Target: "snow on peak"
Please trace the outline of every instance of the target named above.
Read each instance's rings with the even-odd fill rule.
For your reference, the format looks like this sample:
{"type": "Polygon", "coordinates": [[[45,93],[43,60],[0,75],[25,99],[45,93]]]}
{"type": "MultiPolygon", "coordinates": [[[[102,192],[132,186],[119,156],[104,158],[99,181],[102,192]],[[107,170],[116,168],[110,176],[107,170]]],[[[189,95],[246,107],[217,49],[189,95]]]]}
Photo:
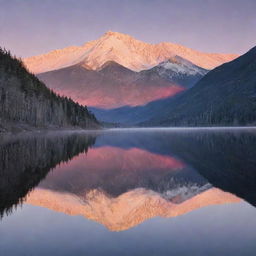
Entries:
{"type": "MultiPolygon", "coordinates": [[[[24,59],[25,64],[32,73],[39,73],[54,70],[80,63],[95,70],[99,69],[102,65],[108,61],[114,61],[123,66],[132,70],[137,71],[151,68],[162,62],[166,61],[174,56],[179,56],[184,59],[189,61],[202,68],[211,69],[223,63],[231,60],[238,56],[234,55],[228,54],[215,54],[203,53],[177,44],[169,43],[150,44],[136,39],[129,35],[111,31],[107,31],[103,36],[96,40],[88,42],[81,46],[75,46],[49,52],[49,53],[24,59]]],[[[184,72],[185,64],[178,66],[173,63],[171,67],[180,71],[178,72],[184,72]]],[[[189,69],[189,73],[194,70],[189,69]]]]}
{"type": "Polygon", "coordinates": [[[171,70],[176,73],[187,75],[195,75],[200,74],[198,75],[203,75],[208,71],[204,69],[203,69],[184,59],[178,56],[173,57],[159,64],[159,67],[162,67],[167,70],[171,70]]]}
{"type": "Polygon", "coordinates": [[[112,36],[120,39],[123,38],[132,38],[130,35],[122,33],[112,31],[108,31],[102,36],[104,37],[108,37],[112,36]]]}

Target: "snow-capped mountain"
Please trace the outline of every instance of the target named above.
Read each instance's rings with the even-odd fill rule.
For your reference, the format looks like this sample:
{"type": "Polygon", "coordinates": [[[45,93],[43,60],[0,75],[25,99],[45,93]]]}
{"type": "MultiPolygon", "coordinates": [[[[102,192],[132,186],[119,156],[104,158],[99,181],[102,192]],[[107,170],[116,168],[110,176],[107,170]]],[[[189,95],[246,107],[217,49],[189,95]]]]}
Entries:
{"type": "Polygon", "coordinates": [[[174,56],[178,56],[191,62],[196,65],[205,69],[211,69],[223,63],[231,60],[238,56],[231,54],[205,53],[194,50],[181,45],[166,42],[157,44],[151,44],[140,41],[128,35],[120,33],[109,31],[97,40],[88,42],[81,46],[73,46],[62,49],[52,51],[48,53],[28,58],[23,60],[29,70],[35,73],[40,73],[71,66],[79,63],[88,69],[96,70],[109,61],[113,61],[125,67],[134,71],[139,71],[152,68],[162,62],[166,61],[174,56]]]}

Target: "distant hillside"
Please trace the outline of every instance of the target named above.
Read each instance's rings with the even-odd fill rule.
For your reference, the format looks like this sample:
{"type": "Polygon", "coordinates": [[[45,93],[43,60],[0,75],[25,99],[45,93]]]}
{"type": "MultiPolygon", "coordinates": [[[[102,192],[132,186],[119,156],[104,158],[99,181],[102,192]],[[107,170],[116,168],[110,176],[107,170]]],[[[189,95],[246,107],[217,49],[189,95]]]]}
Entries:
{"type": "Polygon", "coordinates": [[[256,46],[244,55],[228,63],[222,65],[211,71],[198,82],[194,87],[171,100],[168,105],[160,109],[158,114],[140,125],[146,126],[188,126],[211,125],[252,125],[256,123],[256,46]]]}
{"type": "Polygon", "coordinates": [[[47,86],[62,95],[70,96],[81,104],[85,104],[89,106],[108,108],[113,108],[128,105],[133,106],[145,104],[154,100],[174,95],[186,89],[191,87],[209,71],[195,65],[190,62],[176,56],[166,61],[151,69],[139,72],[135,72],[115,62],[111,61],[107,62],[99,70],[93,70],[88,67],[83,66],[83,64],[77,64],[70,67],[44,73],[37,75],[39,79],[43,81],[47,86]]]}
{"type": "Polygon", "coordinates": [[[98,127],[99,125],[94,115],[90,114],[87,108],[76,103],[70,99],[58,96],[44,85],[38,78],[28,72],[21,61],[11,56],[10,52],[0,49],[0,131],[3,131],[13,129],[20,129],[30,127],[66,127],[77,126],[85,128],[89,128],[98,127]]]}
{"type": "Polygon", "coordinates": [[[116,126],[138,126],[143,123],[159,115],[160,112],[168,108],[172,101],[174,97],[170,97],[154,101],[153,101],[145,105],[132,107],[128,106],[119,107],[119,108],[108,109],[89,107],[89,108],[95,115],[97,119],[103,122],[111,124],[116,126]]]}
{"type": "Polygon", "coordinates": [[[136,107],[125,107],[108,110],[96,109],[91,108],[98,119],[107,122],[118,123],[122,125],[156,126],[196,126],[225,125],[252,125],[256,123],[256,46],[249,52],[238,58],[228,63],[222,65],[209,72],[197,83],[190,89],[175,96],[151,102],[144,106],[136,107]]]}

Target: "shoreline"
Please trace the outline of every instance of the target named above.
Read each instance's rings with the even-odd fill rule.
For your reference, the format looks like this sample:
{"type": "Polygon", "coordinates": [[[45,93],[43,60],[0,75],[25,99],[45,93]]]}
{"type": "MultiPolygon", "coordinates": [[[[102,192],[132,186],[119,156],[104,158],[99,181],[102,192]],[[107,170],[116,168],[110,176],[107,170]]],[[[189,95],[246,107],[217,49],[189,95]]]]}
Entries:
{"type": "Polygon", "coordinates": [[[195,132],[214,131],[212,132],[219,131],[238,131],[251,130],[256,131],[256,126],[235,126],[237,127],[231,126],[197,127],[133,127],[115,128],[93,127],[85,129],[86,128],[76,127],[31,127],[25,126],[27,127],[16,127],[16,129],[2,131],[0,128],[0,136],[13,135],[37,134],[41,135],[45,134],[68,133],[85,132],[85,133],[114,132],[189,132],[187,131],[195,132]]]}

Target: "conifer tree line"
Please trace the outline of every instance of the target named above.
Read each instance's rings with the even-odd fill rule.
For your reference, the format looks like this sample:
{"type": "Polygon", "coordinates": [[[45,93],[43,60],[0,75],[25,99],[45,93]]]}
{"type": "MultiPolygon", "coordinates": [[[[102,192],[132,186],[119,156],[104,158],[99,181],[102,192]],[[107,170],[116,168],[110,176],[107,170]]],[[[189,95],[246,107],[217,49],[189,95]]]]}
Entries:
{"type": "Polygon", "coordinates": [[[36,127],[59,126],[77,126],[85,128],[89,128],[98,127],[99,125],[94,115],[88,111],[87,107],[74,102],[70,98],[64,97],[58,95],[48,88],[33,74],[29,73],[21,60],[11,55],[10,51],[0,48],[0,125],[6,122],[19,123],[24,123],[36,127]]]}

